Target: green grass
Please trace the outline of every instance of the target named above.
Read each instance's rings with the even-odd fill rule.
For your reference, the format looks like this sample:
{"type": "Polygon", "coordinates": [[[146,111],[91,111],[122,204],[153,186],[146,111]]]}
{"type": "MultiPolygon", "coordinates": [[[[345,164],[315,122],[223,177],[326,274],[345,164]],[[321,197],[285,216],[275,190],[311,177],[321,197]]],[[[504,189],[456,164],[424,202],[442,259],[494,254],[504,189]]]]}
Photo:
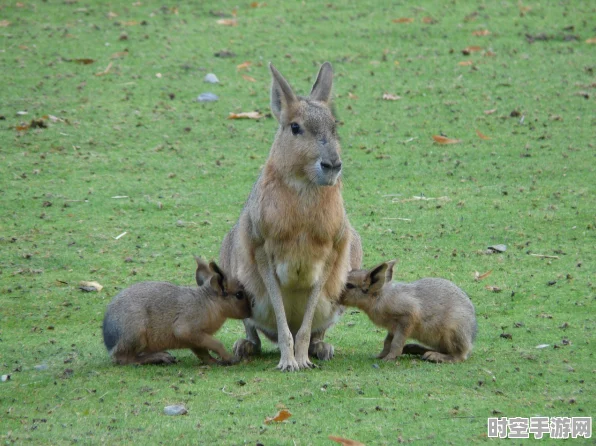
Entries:
{"type": "MultiPolygon", "coordinates": [[[[249,2],[187,2],[177,5],[149,0],[111,3],[79,0],[0,4],[0,284],[0,374],[11,374],[10,381],[0,383],[0,437],[3,443],[72,443],[329,444],[328,435],[338,435],[370,444],[395,444],[399,441],[433,444],[486,443],[487,417],[594,416],[595,247],[596,243],[595,46],[585,41],[595,36],[596,9],[592,1],[530,2],[419,2],[419,8],[400,1],[384,7],[372,2],[267,2],[254,9],[249,2]],[[385,335],[361,314],[349,311],[327,335],[336,348],[336,358],[315,370],[289,374],[277,373],[278,349],[266,342],[264,356],[230,368],[200,366],[190,352],[176,352],[182,362],[168,367],[116,367],[110,363],[101,338],[101,322],[107,303],[121,289],[141,280],[167,280],[181,284],[193,283],[193,254],[216,259],[222,238],[235,221],[266,157],[277,126],[273,117],[247,121],[227,121],[228,112],[268,111],[270,76],[266,65],[271,60],[298,91],[307,94],[320,64],[327,59],[334,65],[336,103],[344,161],[344,196],[350,219],[363,238],[366,265],[397,257],[396,276],[405,282],[432,275],[449,278],[466,290],[476,306],[479,330],[474,352],[467,363],[435,366],[407,356],[392,364],[374,361],[385,335]],[[16,127],[49,114],[62,120],[20,132],[16,127]],[[218,26],[218,10],[230,14],[237,5],[238,27],[218,26]],[[99,293],[85,294],[77,288],[81,280],[96,280],[106,287],[99,293]],[[184,403],[190,413],[180,417],[163,416],[164,405],[184,403]],[[283,406],[293,413],[287,423],[264,425],[283,406]],[[220,95],[218,103],[201,104],[194,100],[205,90],[220,95]],[[431,136],[442,134],[462,142],[438,146],[431,136]],[[485,255],[487,245],[506,243],[506,253],[485,255]],[[213,86],[202,81],[206,72],[216,73],[222,83],[213,86]],[[461,51],[473,44],[484,49],[466,56],[461,51]],[[385,92],[402,96],[397,102],[380,99],[385,92]],[[222,49],[234,52],[233,59],[213,56],[222,49]],[[493,272],[480,282],[474,281],[474,273],[493,272]],[[414,18],[413,23],[392,23],[398,17],[414,18]],[[249,71],[236,70],[245,61],[253,62],[249,71]],[[73,60],[86,58],[95,62],[84,65],[73,60]],[[480,140],[476,129],[492,139],[480,140]],[[487,28],[488,36],[472,35],[487,28]]],[[[241,323],[231,320],[218,335],[229,348],[244,333],[241,323]]]]}

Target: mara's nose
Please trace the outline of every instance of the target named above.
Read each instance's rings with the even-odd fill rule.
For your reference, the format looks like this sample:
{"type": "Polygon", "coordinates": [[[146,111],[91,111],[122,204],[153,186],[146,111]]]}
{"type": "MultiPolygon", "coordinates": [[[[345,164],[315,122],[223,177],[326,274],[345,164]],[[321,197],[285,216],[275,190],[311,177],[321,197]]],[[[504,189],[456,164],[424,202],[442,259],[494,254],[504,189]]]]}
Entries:
{"type": "Polygon", "coordinates": [[[320,161],[321,168],[325,171],[337,171],[341,170],[342,164],[343,163],[339,160],[334,161],[336,162],[324,161],[320,161]]]}

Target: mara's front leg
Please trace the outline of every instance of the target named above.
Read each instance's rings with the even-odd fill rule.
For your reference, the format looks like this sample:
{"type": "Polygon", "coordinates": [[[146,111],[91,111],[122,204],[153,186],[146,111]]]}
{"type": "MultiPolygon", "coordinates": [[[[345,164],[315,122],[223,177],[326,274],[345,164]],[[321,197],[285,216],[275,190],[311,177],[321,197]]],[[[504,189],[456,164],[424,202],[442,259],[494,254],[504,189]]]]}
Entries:
{"type": "Polygon", "coordinates": [[[264,281],[269,298],[275,314],[278,338],[278,344],[280,351],[281,357],[277,367],[280,371],[296,371],[300,369],[294,354],[294,342],[287,320],[280,288],[273,266],[268,257],[263,246],[255,251],[255,257],[259,272],[264,281]]]}
{"type": "Polygon", "coordinates": [[[302,323],[300,328],[297,333],[296,338],[295,355],[299,368],[311,368],[315,365],[309,360],[308,353],[310,343],[312,324],[316,308],[318,304],[322,288],[322,283],[318,281],[313,288],[309,296],[302,323]]]}

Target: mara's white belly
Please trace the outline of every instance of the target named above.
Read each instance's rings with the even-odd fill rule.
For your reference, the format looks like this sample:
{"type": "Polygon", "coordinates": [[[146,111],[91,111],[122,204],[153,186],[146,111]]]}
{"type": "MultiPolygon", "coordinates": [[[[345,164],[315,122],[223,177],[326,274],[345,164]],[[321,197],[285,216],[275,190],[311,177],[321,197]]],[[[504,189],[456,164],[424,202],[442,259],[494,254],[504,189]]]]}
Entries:
{"type": "MultiPolygon", "coordinates": [[[[302,324],[309,296],[310,290],[290,290],[282,288],[282,293],[286,318],[291,332],[295,335],[302,324]]],[[[311,331],[314,332],[325,329],[334,324],[338,319],[341,313],[341,307],[331,302],[323,295],[321,295],[313,318],[312,329],[311,331]]],[[[275,314],[269,298],[258,300],[252,310],[253,313],[251,318],[258,327],[272,333],[277,333],[277,326],[275,314]]]]}
{"type": "Polygon", "coordinates": [[[281,288],[286,290],[286,294],[293,292],[290,290],[301,290],[307,292],[321,279],[323,272],[324,262],[320,261],[313,261],[310,259],[305,261],[296,260],[290,261],[280,262],[275,265],[275,270],[278,281],[281,288]]]}

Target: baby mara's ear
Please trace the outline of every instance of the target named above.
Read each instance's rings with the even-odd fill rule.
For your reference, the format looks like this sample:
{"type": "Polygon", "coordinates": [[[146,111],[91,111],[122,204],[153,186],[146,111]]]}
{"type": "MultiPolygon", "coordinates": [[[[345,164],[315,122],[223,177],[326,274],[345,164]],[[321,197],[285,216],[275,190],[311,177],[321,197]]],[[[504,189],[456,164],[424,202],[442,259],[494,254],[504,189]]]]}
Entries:
{"type": "Polygon", "coordinates": [[[209,262],[209,267],[212,272],[212,276],[210,280],[210,285],[216,292],[220,296],[226,297],[228,293],[227,292],[227,281],[226,276],[224,273],[214,261],[209,262]]]}
{"type": "Polygon", "coordinates": [[[370,270],[367,276],[367,281],[369,285],[369,292],[376,292],[380,290],[384,285],[387,281],[387,271],[389,267],[388,263],[384,262],[370,270]]]}
{"type": "Polygon", "coordinates": [[[195,259],[197,264],[197,269],[195,274],[197,285],[200,287],[207,283],[213,274],[209,267],[207,263],[199,257],[195,255],[195,259]]]}

